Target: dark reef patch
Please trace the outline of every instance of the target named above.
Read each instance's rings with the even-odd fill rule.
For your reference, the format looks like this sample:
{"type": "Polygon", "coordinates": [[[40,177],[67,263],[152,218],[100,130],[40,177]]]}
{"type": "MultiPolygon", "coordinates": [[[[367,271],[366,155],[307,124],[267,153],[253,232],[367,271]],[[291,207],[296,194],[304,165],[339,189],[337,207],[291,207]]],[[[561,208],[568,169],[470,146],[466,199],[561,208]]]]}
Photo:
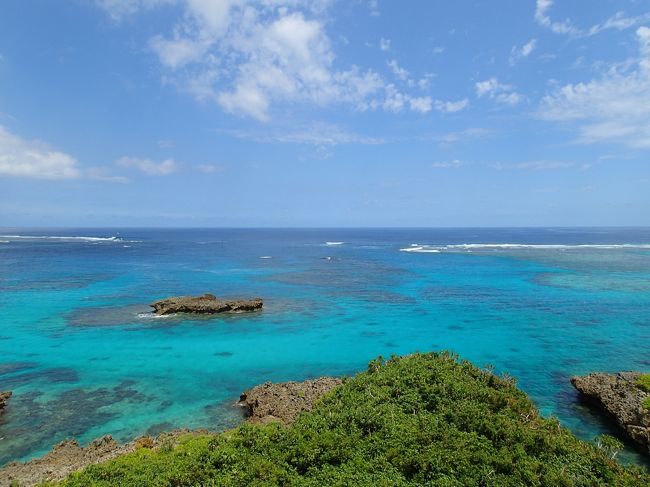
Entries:
{"type": "Polygon", "coordinates": [[[90,307],[78,308],[64,315],[66,322],[69,326],[82,327],[93,327],[114,326],[127,325],[141,322],[143,319],[138,317],[139,314],[147,311],[147,305],[139,304],[132,304],[123,306],[95,307],[90,307]]]}
{"type": "Polygon", "coordinates": [[[230,357],[234,355],[233,352],[225,351],[221,351],[223,352],[216,352],[215,351],[214,356],[223,357],[230,357]]]}
{"type": "Polygon", "coordinates": [[[107,407],[124,401],[141,404],[155,400],[133,388],[134,382],[125,381],[112,388],[102,388],[87,390],[78,388],[65,391],[51,399],[44,399],[43,394],[38,392],[15,394],[12,398],[11,408],[6,411],[4,422],[0,427],[0,465],[33,452],[48,449],[58,442],[68,438],[81,436],[88,430],[101,425],[114,418],[117,414],[106,411],[107,407]]]}
{"type": "MultiPolygon", "coordinates": [[[[76,383],[79,379],[76,370],[72,368],[61,367],[59,368],[52,368],[39,370],[11,375],[2,379],[2,386],[10,389],[33,382],[45,381],[51,384],[56,383],[76,383]]],[[[32,370],[30,368],[22,370],[32,370]]]]}

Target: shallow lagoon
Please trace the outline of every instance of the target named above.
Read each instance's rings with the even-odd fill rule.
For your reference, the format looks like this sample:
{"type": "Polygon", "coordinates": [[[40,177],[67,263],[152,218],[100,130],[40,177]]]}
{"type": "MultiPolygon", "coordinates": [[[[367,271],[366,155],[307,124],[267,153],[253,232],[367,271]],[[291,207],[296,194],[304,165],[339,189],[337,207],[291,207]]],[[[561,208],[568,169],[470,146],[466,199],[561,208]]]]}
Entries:
{"type": "MultiPolygon", "coordinates": [[[[106,433],[122,440],[175,427],[228,428],[242,419],[232,404],[243,389],[267,380],[296,380],[328,374],[354,374],[376,356],[448,348],[477,363],[513,375],[546,415],[553,414],[580,436],[589,439],[611,427],[578,403],[568,376],[595,370],[650,369],[650,229],[611,229],[197,230],[85,229],[81,230],[1,229],[0,246],[0,389],[13,389],[11,407],[0,423],[0,464],[41,454],[63,439],[75,435],[82,443],[106,433]],[[210,319],[152,318],[146,304],[163,296],[205,292],[228,296],[261,296],[266,300],[263,313],[210,319]],[[94,238],[18,239],[18,235],[94,238]],[[461,244],[534,244],[526,245],[449,247],[461,244]]],[[[626,461],[640,461],[630,449],[624,457],[626,461]]]]}

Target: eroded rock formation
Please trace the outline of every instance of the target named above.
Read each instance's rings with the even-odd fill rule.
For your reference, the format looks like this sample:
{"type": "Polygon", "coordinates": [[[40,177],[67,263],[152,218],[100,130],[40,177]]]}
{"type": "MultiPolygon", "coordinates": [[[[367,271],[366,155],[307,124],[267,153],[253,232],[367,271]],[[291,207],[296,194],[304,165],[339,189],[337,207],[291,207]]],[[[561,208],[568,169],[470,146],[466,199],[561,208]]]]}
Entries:
{"type": "Polygon", "coordinates": [[[643,401],[650,397],[650,393],[644,391],[636,383],[641,374],[636,372],[622,372],[614,374],[602,373],[595,373],[584,376],[571,377],[571,383],[582,395],[614,418],[623,430],[648,453],[650,453],[650,410],[643,406],[643,401]]]}
{"type": "Polygon", "coordinates": [[[323,377],[318,379],[299,382],[273,383],[269,382],[259,385],[243,393],[240,398],[240,405],[245,408],[251,422],[256,423],[265,423],[271,421],[279,421],[285,424],[293,422],[301,412],[311,410],[315,402],[326,393],[342,383],[342,379],[327,377],[323,377]]]}
{"type": "Polygon", "coordinates": [[[257,311],[262,309],[263,303],[262,299],[257,298],[246,300],[222,300],[211,294],[205,294],[200,296],[184,296],[172,297],[154,302],[150,306],[154,308],[154,312],[159,315],[166,315],[180,313],[208,314],[231,313],[241,313],[257,311]]]}
{"type": "Polygon", "coordinates": [[[3,391],[5,392],[0,392],[0,415],[3,412],[7,404],[9,399],[12,395],[12,391],[3,391]]]}

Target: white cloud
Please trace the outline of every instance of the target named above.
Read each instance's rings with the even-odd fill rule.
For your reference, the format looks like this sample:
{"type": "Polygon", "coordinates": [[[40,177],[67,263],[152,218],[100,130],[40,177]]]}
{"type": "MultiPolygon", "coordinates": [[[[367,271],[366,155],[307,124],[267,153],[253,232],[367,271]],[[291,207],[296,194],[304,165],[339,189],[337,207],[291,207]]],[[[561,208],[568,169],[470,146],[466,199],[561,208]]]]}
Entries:
{"type": "Polygon", "coordinates": [[[555,1],[552,0],[536,0],[536,8],[534,16],[535,20],[540,25],[550,29],[553,33],[575,35],[580,33],[579,29],[573,26],[569,19],[559,22],[554,21],[550,18],[549,11],[555,1]]]}
{"type": "Polygon", "coordinates": [[[422,113],[427,113],[431,111],[432,107],[433,100],[428,96],[425,97],[409,98],[409,102],[411,110],[422,113]]]}
{"type": "Polygon", "coordinates": [[[201,164],[197,166],[198,171],[199,171],[206,174],[212,174],[220,172],[222,172],[224,168],[222,166],[211,164],[201,164]]]}
{"type": "Polygon", "coordinates": [[[380,48],[382,51],[386,51],[390,50],[391,46],[391,42],[390,39],[385,39],[382,37],[379,44],[380,48]]]}
{"type": "Polygon", "coordinates": [[[537,0],[534,17],[536,22],[540,25],[549,29],[556,34],[563,34],[575,37],[582,37],[595,35],[610,29],[623,30],[638,26],[650,20],[650,12],[638,16],[632,17],[627,16],[624,12],[620,11],[615,14],[601,23],[592,26],[586,29],[582,29],[574,25],[570,19],[566,19],[560,22],[552,20],[549,12],[554,3],[554,0],[537,0]]]}
{"type": "Polygon", "coordinates": [[[548,121],[578,122],[579,141],[586,143],[602,142],[619,143],[632,148],[650,148],[650,27],[639,27],[636,32],[639,48],[639,57],[634,61],[612,65],[606,74],[599,78],[584,83],[568,84],[556,90],[543,98],[540,109],[540,116],[548,121]]]}
{"type": "Polygon", "coordinates": [[[233,137],[252,140],[263,143],[274,143],[278,142],[283,143],[307,145],[320,146],[334,146],[342,144],[355,144],[374,145],[386,142],[382,139],[362,135],[348,131],[336,125],[321,123],[315,123],[310,125],[300,127],[287,130],[276,130],[272,132],[250,132],[238,130],[227,130],[222,132],[233,137]]]}
{"type": "MultiPolygon", "coordinates": [[[[224,111],[268,122],[275,106],[303,103],[321,106],[343,103],[357,110],[372,110],[382,108],[391,111],[400,111],[404,106],[420,113],[425,106],[421,100],[397,90],[374,71],[356,66],[337,66],[331,42],[325,28],[328,17],[325,13],[332,0],[305,2],[297,0],[187,0],[177,2],[185,14],[176,22],[171,34],[151,36],[149,46],[166,70],[163,80],[191,94],[198,100],[217,103],[224,111]]],[[[99,3],[113,17],[128,14],[175,0],[106,0],[99,3]]],[[[408,78],[408,72],[394,62],[394,73],[411,88],[417,84],[408,78]]],[[[379,46],[383,49],[390,48],[390,40],[382,39],[379,46]]]]}
{"type": "Polygon", "coordinates": [[[79,166],[75,158],[63,152],[54,149],[42,142],[34,140],[26,140],[9,132],[6,128],[0,125],[0,175],[47,179],[69,179],[78,178],[82,176],[79,166]]]}
{"type": "Polygon", "coordinates": [[[533,52],[536,47],[537,40],[532,38],[529,42],[520,47],[518,46],[512,46],[511,53],[509,59],[509,64],[514,65],[522,59],[526,58],[533,52]]]}
{"type": "Polygon", "coordinates": [[[433,53],[436,54],[442,54],[444,51],[445,53],[446,48],[442,46],[437,46],[433,48],[433,53]]]}
{"type": "Polygon", "coordinates": [[[505,104],[513,105],[517,104],[523,100],[523,96],[515,91],[511,85],[500,83],[496,77],[489,78],[491,79],[475,83],[475,89],[476,93],[479,98],[486,96],[500,103],[505,104]]]}
{"type": "Polygon", "coordinates": [[[437,168],[457,168],[461,166],[462,164],[460,160],[456,159],[450,161],[433,162],[432,167],[437,168]]]}
{"type": "Polygon", "coordinates": [[[128,168],[133,168],[150,175],[168,175],[178,171],[179,165],[172,159],[167,159],[159,163],[157,163],[149,159],[132,157],[121,157],[116,163],[117,165],[128,168]]]}
{"type": "Polygon", "coordinates": [[[469,99],[465,98],[458,101],[453,102],[449,101],[436,100],[434,105],[437,110],[444,113],[453,113],[461,111],[469,106],[469,99]]]}
{"type": "Polygon", "coordinates": [[[134,14],[141,10],[154,8],[164,4],[173,4],[178,0],[96,0],[97,5],[104,10],[111,19],[118,22],[129,16],[134,14]]]}
{"type": "Polygon", "coordinates": [[[530,161],[518,163],[497,163],[492,166],[498,170],[530,170],[534,171],[564,169],[576,166],[573,162],[555,161],[540,160],[538,161],[530,161]]]}
{"type": "Polygon", "coordinates": [[[403,81],[407,81],[409,77],[409,72],[405,69],[399,66],[398,62],[394,59],[387,62],[388,65],[393,73],[399,80],[403,81]]]}

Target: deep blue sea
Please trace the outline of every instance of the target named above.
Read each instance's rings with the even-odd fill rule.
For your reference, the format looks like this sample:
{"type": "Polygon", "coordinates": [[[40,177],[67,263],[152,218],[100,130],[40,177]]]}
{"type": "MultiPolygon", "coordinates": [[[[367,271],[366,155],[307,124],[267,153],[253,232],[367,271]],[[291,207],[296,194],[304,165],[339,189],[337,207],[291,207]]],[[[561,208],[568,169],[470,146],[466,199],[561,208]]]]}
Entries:
{"type": "MultiPolygon", "coordinates": [[[[13,389],[10,407],[0,421],[0,464],[42,454],[64,438],[77,437],[82,444],[107,433],[122,441],[176,427],[224,429],[241,422],[241,412],[232,405],[244,389],[265,381],[300,380],[316,376],[355,374],[375,356],[448,349],[476,363],[513,376],[546,415],[554,415],[583,439],[612,430],[611,425],[579,403],[568,377],[593,371],[650,370],[650,228],[440,229],[75,229],[64,230],[0,228],[0,390],[13,389]],[[266,303],[262,313],[212,318],[152,317],[147,304],[165,296],[209,292],[226,297],[263,297],[266,303]]],[[[628,448],[624,461],[642,461],[628,448]]]]}

